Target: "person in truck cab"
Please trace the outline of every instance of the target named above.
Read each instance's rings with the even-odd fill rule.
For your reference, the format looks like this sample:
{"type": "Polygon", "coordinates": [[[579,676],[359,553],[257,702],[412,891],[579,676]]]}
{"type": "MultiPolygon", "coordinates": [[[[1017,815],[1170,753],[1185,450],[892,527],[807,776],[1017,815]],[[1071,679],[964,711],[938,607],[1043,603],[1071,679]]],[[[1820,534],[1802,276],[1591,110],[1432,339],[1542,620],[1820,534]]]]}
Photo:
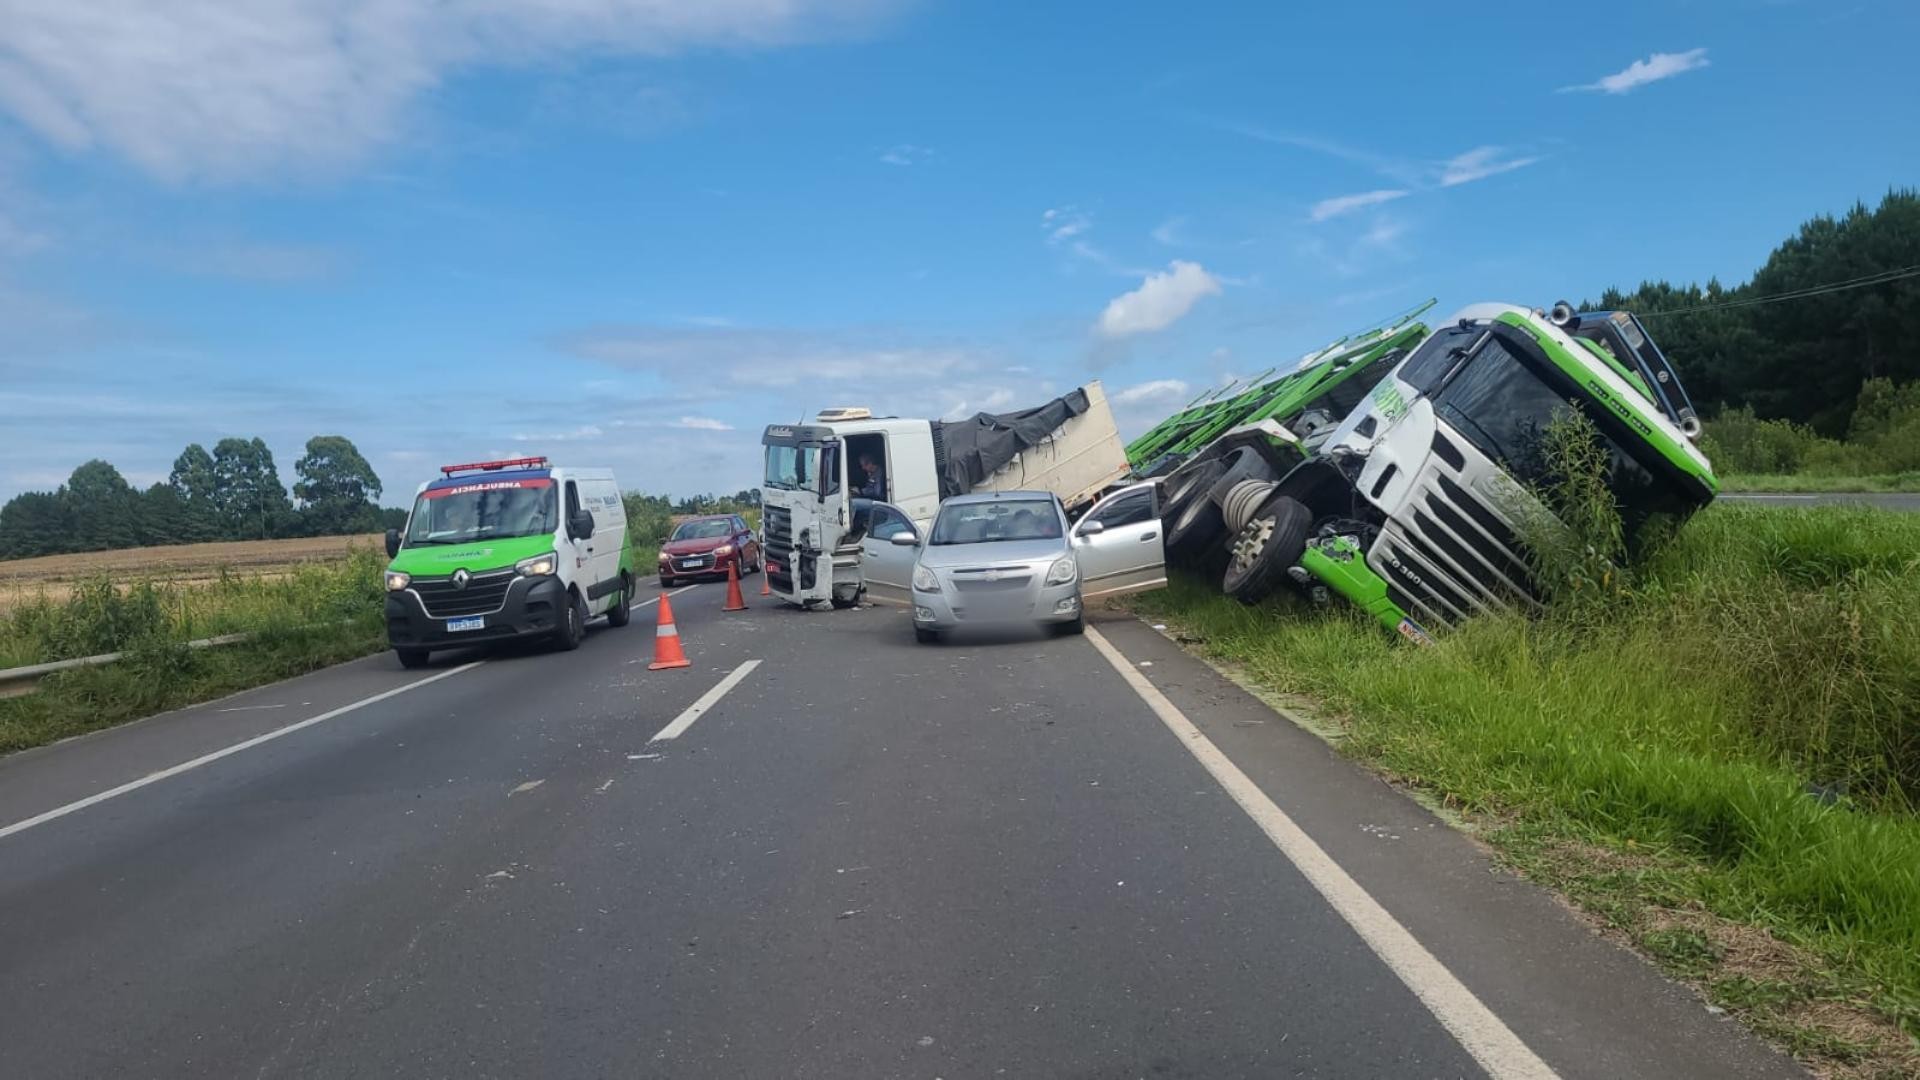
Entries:
{"type": "Polygon", "coordinates": [[[856,489],[856,494],[868,498],[885,500],[884,482],[877,463],[870,453],[862,453],[859,457],[858,463],[863,475],[856,489]]]}

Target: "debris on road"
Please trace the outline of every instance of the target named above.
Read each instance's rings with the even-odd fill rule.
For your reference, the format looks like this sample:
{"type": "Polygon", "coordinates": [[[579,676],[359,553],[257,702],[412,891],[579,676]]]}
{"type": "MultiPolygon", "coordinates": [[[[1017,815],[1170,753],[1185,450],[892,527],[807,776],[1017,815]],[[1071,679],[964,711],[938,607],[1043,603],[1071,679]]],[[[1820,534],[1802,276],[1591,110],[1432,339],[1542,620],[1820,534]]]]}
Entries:
{"type": "Polygon", "coordinates": [[[545,783],[544,779],[539,779],[525,782],[514,788],[510,793],[510,797],[519,794],[533,790],[545,783]]]}

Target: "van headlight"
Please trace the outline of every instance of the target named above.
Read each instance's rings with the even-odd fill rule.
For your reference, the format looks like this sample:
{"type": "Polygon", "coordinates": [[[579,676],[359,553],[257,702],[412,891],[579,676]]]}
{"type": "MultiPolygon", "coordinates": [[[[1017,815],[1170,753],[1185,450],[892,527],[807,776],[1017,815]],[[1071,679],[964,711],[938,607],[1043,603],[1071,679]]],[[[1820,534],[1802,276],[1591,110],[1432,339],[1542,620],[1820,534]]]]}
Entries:
{"type": "Polygon", "coordinates": [[[405,589],[409,586],[411,579],[410,575],[403,572],[388,570],[385,574],[385,586],[388,591],[400,591],[405,589]]]}
{"type": "Polygon", "coordinates": [[[925,592],[936,593],[940,591],[940,582],[934,573],[923,565],[916,565],[912,577],[912,584],[915,590],[925,592]]]}
{"type": "Polygon", "coordinates": [[[1067,556],[1055,561],[1049,569],[1045,579],[1046,585],[1053,585],[1066,584],[1074,581],[1077,575],[1077,565],[1073,557],[1067,556]]]}
{"type": "Polygon", "coordinates": [[[524,576],[548,576],[554,574],[557,568],[557,554],[553,551],[519,561],[514,567],[517,573],[524,576]]]}

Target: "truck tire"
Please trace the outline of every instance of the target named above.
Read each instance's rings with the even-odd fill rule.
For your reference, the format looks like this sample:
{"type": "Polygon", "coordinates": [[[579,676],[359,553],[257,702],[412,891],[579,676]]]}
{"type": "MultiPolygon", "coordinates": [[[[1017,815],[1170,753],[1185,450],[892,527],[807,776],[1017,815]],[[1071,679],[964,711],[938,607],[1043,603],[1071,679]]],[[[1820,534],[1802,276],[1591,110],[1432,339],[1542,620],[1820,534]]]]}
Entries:
{"type": "Polygon", "coordinates": [[[569,593],[569,601],[553,633],[553,643],[555,648],[561,651],[571,651],[579,648],[585,638],[586,606],[584,599],[577,593],[569,593]]]}
{"type": "Polygon", "coordinates": [[[1311,513],[1305,505],[1289,496],[1281,495],[1269,500],[1234,538],[1222,582],[1223,592],[1242,603],[1255,604],[1269,596],[1287,580],[1287,571],[1296,564],[1304,551],[1312,521],[1311,513]]]}
{"type": "Polygon", "coordinates": [[[1215,505],[1224,508],[1228,495],[1235,486],[1245,480],[1273,481],[1275,477],[1272,469],[1258,451],[1250,447],[1240,447],[1223,459],[1226,463],[1225,472],[1208,488],[1208,496],[1215,505]]]}
{"type": "Polygon", "coordinates": [[[621,589],[607,613],[608,624],[612,627],[623,627],[629,624],[631,617],[631,608],[633,597],[633,584],[631,578],[623,575],[621,589]]]}
{"type": "Polygon", "coordinates": [[[858,591],[848,592],[836,589],[831,595],[830,600],[831,606],[835,609],[850,609],[857,606],[860,595],[858,591]]]}
{"type": "Polygon", "coordinates": [[[1169,523],[1181,514],[1195,499],[1204,498],[1214,482],[1225,469],[1225,465],[1217,461],[1204,461],[1190,464],[1182,470],[1178,471],[1168,479],[1162,504],[1162,518],[1169,523]]]}
{"type": "Polygon", "coordinates": [[[1173,481],[1173,495],[1169,498],[1162,516],[1167,554],[1172,561],[1188,565],[1201,564],[1219,539],[1223,526],[1218,509],[1208,496],[1212,485],[1226,471],[1225,463],[1218,461],[1208,461],[1195,466],[1189,474],[1173,481]]]}

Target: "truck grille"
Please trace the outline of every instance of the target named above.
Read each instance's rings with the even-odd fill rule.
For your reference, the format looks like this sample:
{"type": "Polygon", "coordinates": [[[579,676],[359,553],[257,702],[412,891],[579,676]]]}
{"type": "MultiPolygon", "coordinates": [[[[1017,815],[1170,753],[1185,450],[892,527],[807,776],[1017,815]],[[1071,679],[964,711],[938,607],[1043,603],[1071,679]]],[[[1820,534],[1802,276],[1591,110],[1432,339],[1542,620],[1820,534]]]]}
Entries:
{"type": "Polygon", "coordinates": [[[1422,471],[1413,494],[1398,515],[1387,523],[1367,562],[1389,582],[1401,606],[1438,625],[1450,625],[1478,613],[1539,606],[1539,590],[1528,569],[1524,550],[1508,521],[1460,479],[1447,475],[1459,449],[1448,443],[1452,456],[1436,454],[1422,471]]]}
{"type": "Polygon", "coordinates": [[[775,557],[784,564],[794,548],[791,515],[791,511],[787,508],[768,505],[764,507],[764,521],[765,543],[768,554],[775,557]]]}
{"type": "Polygon", "coordinates": [[[419,596],[428,615],[437,619],[493,613],[501,609],[516,573],[512,569],[489,573],[472,575],[465,589],[457,589],[450,578],[414,578],[410,588],[419,596]]]}

